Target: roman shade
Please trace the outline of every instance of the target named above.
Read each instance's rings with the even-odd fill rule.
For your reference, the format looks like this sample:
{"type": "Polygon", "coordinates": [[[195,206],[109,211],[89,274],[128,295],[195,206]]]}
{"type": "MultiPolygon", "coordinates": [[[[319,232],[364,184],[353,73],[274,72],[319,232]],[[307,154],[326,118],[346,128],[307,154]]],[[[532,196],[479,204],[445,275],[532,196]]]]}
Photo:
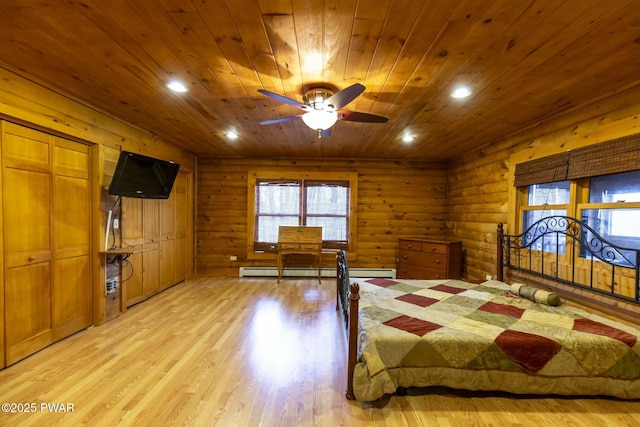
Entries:
{"type": "Polygon", "coordinates": [[[619,173],[640,170],[640,133],[638,133],[585,147],[574,150],[570,152],[570,157],[568,174],[567,179],[575,179],[619,173]]]}
{"type": "Polygon", "coordinates": [[[542,158],[529,161],[522,163],[516,165],[514,185],[517,187],[552,182],[567,180],[567,175],[569,159],[569,152],[564,152],[542,158]]]}
{"type": "Polygon", "coordinates": [[[514,177],[514,186],[518,187],[573,179],[577,179],[640,170],[640,133],[631,135],[557,154],[521,163],[516,165],[514,177]]]}

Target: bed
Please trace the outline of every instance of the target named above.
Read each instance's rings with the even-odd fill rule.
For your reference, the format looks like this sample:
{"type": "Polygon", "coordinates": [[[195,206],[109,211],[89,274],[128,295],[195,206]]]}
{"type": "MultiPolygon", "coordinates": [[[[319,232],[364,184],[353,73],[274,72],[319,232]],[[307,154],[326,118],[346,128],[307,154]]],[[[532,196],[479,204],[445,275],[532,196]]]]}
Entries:
{"type": "MultiPolygon", "coordinates": [[[[520,394],[609,396],[625,399],[640,399],[640,330],[633,325],[593,313],[569,304],[556,291],[497,280],[471,282],[463,280],[349,279],[347,252],[337,253],[337,309],[341,308],[346,327],[348,345],[347,398],[362,401],[374,401],[409,387],[443,386],[457,389],[507,392],[520,394]]],[[[634,306],[638,305],[638,251],[611,245],[578,220],[564,217],[555,219],[561,225],[549,228],[547,222],[533,225],[540,227],[517,236],[506,235],[499,225],[497,236],[498,277],[505,280],[505,267],[546,279],[556,279],[565,286],[574,286],[578,289],[634,306]],[[564,278],[559,265],[568,260],[576,264],[596,262],[586,284],[564,278]],[[564,233],[562,254],[547,255],[547,261],[534,258],[545,256],[535,249],[539,239],[550,238],[547,232],[564,233]],[[594,286],[593,277],[603,265],[614,278],[615,285],[594,286]],[[575,238],[579,245],[595,245],[582,260],[571,259],[571,251],[580,252],[570,241],[575,238]],[[616,294],[622,280],[636,285],[629,296],[616,294]],[[559,263],[554,269],[548,266],[549,261],[559,263]]]]}

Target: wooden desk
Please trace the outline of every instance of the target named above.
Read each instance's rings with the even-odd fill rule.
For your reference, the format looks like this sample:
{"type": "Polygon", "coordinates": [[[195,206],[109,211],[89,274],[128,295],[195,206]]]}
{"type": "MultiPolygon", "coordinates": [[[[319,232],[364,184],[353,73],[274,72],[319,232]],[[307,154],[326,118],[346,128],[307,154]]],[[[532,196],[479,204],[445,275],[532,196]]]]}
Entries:
{"type": "Polygon", "coordinates": [[[318,267],[318,280],[321,284],[322,250],[322,227],[292,226],[279,226],[277,259],[278,265],[278,276],[277,283],[279,283],[282,276],[283,266],[283,257],[290,254],[307,254],[316,256],[318,267]]]}

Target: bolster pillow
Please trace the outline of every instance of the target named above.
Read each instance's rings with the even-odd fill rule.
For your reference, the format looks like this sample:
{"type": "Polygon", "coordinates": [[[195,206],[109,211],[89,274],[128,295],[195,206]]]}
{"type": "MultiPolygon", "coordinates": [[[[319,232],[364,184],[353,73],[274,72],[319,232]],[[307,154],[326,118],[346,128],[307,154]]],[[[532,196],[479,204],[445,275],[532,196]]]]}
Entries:
{"type": "Polygon", "coordinates": [[[523,297],[528,299],[534,302],[548,305],[552,306],[556,306],[560,305],[560,299],[559,295],[553,292],[548,291],[536,288],[532,286],[519,283],[513,283],[510,287],[512,293],[523,297]]]}

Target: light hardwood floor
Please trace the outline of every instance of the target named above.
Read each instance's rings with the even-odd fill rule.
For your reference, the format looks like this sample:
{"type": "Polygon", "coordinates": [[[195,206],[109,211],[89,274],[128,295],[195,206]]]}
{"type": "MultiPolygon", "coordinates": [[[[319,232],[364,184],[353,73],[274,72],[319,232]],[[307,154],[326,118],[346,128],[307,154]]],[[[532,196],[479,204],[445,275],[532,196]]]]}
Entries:
{"type": "Polygon", "coordinates": [[[393,396],[371,405],[345,400],[345,350],[341,320],[335,310],[334,281],[325,278],[320,286],[316,280],[284,279],[278,286],[275,279],[224,279],[196,278],[176,286],[128,310],[126,314],[102,326],[80,332],[0,372],[0,401],[35,405],[36,413],[0,413],[0,425],[23,426],[117,426],[161,426],[182,425],[205,426],[462,426],[640,426],[640,403],[613,399],[577,398],[521,397],[503,394],[462,393],[443,389],[411,391],[408,396],[393,396]],[[72,404],[74,412],[53,412],[40,404],[72,404]]]}

